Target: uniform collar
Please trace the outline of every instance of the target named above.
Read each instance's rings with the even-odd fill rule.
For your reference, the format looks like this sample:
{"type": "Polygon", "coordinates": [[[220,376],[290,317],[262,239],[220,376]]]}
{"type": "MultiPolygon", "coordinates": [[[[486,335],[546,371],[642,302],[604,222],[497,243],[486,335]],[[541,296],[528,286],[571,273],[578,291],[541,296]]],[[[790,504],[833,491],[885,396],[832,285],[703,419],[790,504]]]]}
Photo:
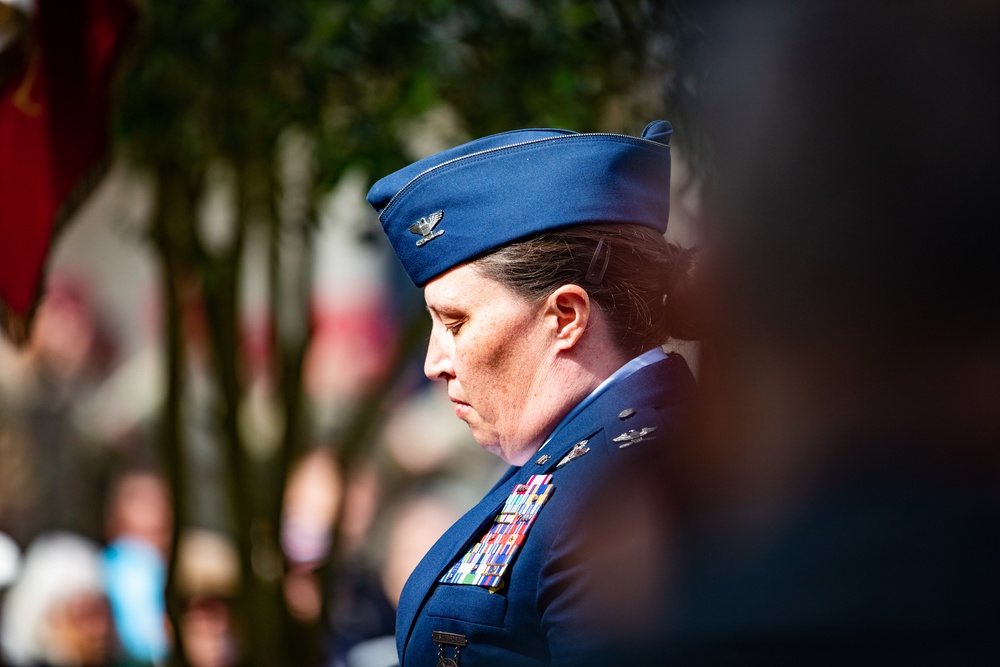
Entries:
{"type": "Polygon", "coordinates": [[[569,423],[582,412],[600,396],[615,384],[622,381],[646,366],[665,360],[668,356],[660,347],[656,347],[628,361],[597,386],[592,392],[581,401],[569,412],[544,441],[539,450],[545,447],[556,433],[564,426],[569,423]]]}

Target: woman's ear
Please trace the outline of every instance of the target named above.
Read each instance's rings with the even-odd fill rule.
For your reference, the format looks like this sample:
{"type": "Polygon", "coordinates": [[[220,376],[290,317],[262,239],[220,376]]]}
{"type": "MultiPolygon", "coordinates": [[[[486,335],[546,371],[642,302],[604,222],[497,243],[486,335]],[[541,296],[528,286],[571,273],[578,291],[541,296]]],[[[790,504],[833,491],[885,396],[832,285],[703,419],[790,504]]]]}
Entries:
{"type": "Polygon", "coordinates": [[[582,288],[572,283],[558,288],[547,298],[544,315],[553,325],[554,339],[559,350],[568,350],[577,345],[587,328],[591,313],[591,304],[589,294],[582,288]]]}

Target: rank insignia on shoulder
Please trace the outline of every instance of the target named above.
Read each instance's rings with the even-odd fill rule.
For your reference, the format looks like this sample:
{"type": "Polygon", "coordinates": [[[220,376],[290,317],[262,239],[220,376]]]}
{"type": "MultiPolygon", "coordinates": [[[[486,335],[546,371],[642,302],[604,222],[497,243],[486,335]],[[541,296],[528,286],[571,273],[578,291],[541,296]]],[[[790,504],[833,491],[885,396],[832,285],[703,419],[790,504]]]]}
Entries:
{"type": "Polygon", "coordinates": [[[619,444],[619,449],[644,441],[653,439],[649,435],[658,429],[655,425],[650,427],[644,427],[640,429],[632,429],[615,437],[612,441],[619,444]]]}
{"type": "Polygon", "coordinates": [[[426,217],[422,217],[419,221],[409,226],[408,231],[423,238],[416,241],[416,246],[421,247],[430,241],[444,234],[443,230],[433,231],[444,215],[443,209],[430,214],[426,217]]]}
{"type": "Polygon", "coordinates": [[[586,446],[589,440],[584,440],[574,445],[570,452],[563,457],[555,467],[559,468],[573,460],[582,456],[591,450],[586,446]]]}
{"type": "Polygon", "coordinates": [[[622,420],[626,420],[635,415],[637,411],[633,408],[627,408],[618,413],[618,419],[622,420]]]}

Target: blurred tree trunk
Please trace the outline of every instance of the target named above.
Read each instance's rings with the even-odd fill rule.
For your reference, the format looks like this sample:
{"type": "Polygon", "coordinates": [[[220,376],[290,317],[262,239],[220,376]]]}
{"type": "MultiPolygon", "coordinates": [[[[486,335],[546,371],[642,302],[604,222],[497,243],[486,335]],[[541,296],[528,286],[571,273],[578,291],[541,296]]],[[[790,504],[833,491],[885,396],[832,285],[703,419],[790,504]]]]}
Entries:
{"type": "Polygon", "coordinates": [[[175,649],[171,662],[178,667],[187,667],[183,646],[184,637],[180,630],[183,601],[177,593],[178,535],[188,513],[187,502],[189,491],[188,461],[184,451],[184,418],[183,405],[185,378],[184,318],[190,260],[187,256],[197,190],[176,165],[164,164],[156,173],[156,194],[152,233],[154,244],[160,260],[163,297],[166,380],[165,398],[159,425],[159,445],[166,476],[171,487],[175,520],[174,538],[171,543],[170,564],[167,589],[167,611],[174,633],[175,649]]]}
{"type": "MultiPolygon", "coordinates": [[[[315,664],[315,636],[303,637],[302,626],[288,615],[280,587],[283,565],[278,539],[284,482],[293,452],[302,438],[300,376],[305,336],[273,342],[282,355],[276,372],[285,414],[289,415],[280,446],[268,457],[256,461],[248,452],[241,428],[241,411],[246,402],[247,386],[239,299],[247,225],[260,224],[270,235],[269,244],[278,246],[281,229],[273,219],[271,170],[269,162],[261,158],[248,161],[237,170],[237,203],[235,232],[231,245],[221,251],[207,252],[198,238],[196,208],[202,189],[201,180],[167,162],[156,169],[157,193],[153,234],[162,269],[167,387],[160,427],[160,447],[165,469],[174,494],[176,528],[168,589],[168,611],[173,628],[181,628],[182,597],[177,588],[177,550],[183,530],[192,524],[189,503],[193,464],[185,454],[185,389],[188,360],[185,353],[186,318],[203,316],[217,404],[208,408],[217,421],[216,431],[224,456],[223,477],[240,563],[242,583],[234,606],[242,643],[243,662],[252,667],[270,667],[287,663],[290,654],[304,658],[295,664],[315,664]]],[[[310,266],[303,255],[310,246],[302,241],[294,266],[310,266]]],[[[282,252],[272,253],[272,273],[281,274],[282,252]]],[[[175,650],[174,665],[188,665],[182,650],[175,650]]],[[[183,649],[183,635],[176,631],[177,649],[183,649]]],[[[300,292],[306,284],[300,275],[296,287],[300,292]]]]}

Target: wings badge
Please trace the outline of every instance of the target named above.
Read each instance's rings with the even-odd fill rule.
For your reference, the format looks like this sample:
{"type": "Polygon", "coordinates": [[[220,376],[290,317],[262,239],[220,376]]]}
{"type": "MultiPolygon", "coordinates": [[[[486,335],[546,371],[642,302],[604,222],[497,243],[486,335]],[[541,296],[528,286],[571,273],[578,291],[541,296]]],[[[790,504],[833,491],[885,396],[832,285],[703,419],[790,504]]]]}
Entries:
{"type": "Polygon", "coordinates": [[[419,221],[409,226],[408,231],[414,234],[423,237],[416,241],[416,246],[421,247],[430,241],[444,234],[444,230],[440,230],[434,231],[434,229],[442,219],[444,214],[443,209],[431,214],[426,217],[422,217],[419,221]]]}

